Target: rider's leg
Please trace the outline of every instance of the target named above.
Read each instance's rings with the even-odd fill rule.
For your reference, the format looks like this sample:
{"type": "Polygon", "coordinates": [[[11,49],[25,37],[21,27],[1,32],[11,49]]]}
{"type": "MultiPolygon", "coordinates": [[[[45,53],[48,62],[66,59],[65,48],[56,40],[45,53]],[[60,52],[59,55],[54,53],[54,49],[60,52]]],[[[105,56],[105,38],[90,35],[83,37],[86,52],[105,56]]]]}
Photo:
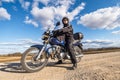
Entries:
{"type": "Polygon", "coordinates": [[[70,44],[68,44],[66,45],[68,50],[69,56],[70,54],[71,61],[73,64],[73,69],[77,68],[77,62],[74,52],[75,52],[73,46],[71,42],[70,44]]]}

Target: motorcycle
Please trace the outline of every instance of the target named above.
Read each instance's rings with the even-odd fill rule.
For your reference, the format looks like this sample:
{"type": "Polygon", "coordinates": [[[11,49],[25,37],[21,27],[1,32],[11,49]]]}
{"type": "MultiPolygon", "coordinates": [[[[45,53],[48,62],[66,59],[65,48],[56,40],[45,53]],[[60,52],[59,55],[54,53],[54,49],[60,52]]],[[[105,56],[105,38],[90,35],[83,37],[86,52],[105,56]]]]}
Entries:
{"type": "MultiPolygon", "coordinates": [[[[39,71],[45,67],[48,63],[48,59],[51,58],[51,60],[56,60],[54,59],[62,60],[63,60],[63,61],[67,59],[68,60],[70,60],[70,56],[69,55],[66,46],[65,48],[65,43],[64,41],[60,41],[56,38],[54,37],[52,31],[51,33],[50,28],[48,28],[43,34],[42,38],[43,42],[43,45],[33,45],[25,51],[22,55],[21,60],[21,64],[24,70],[26,70],[28,72],[34,72],[39,71]]],[[[82,57],[83,57],[82,49],[82,45],[81,41],[83,38],[83,34],[80,32],[73,34],[74,38],[73,45],[73,47],[75,51],[75,56],[77,60],[77,62],[80,62],[82,57]]],[[[55,28],[60,25],[60,21],[59,23],[58,21],[55,28]]]]}

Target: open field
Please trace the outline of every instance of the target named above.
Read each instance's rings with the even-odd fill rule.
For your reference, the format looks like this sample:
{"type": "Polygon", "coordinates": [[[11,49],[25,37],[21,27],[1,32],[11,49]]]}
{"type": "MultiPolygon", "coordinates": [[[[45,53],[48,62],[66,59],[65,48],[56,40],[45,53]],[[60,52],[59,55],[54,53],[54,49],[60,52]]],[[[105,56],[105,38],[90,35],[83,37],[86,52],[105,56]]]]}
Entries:
{"type": "MultiPolygon", "coordinates": [[[[120,48],[99,48],[97,49],[91,49],[83,50],[83,52],[85,55],[88,54],[97,54],[102,53],[115,52],[120,52],[120,48]]],[[[21,54],[23,53],[17,53],[19,52],[11,54],[4,55],[0,55],[0,63],[3,62],[17,61],[20,61],[21,57],[21,54]]]]}
{"type": "Polygon", "coordinates": [[[110,53],[94,54],[84,55],[84,56],[79,64],[78,62],[78,68],[75,70],[71,70],[72,63],[71,65],[70,62],[71,61],[65,61],[64,64],[55,65],[54,62],[49,63],[43,70],[33,73],[25,73],[25,72],[22,68],[19,61],[17,62],[10,62],[0,63],[0,80],[120,80],[120,52],[108,52],[110,53]]]}
{"type": "Polygon", "coordinates": [[[120,52],[120,48],[116,48],[112,47],[114,48],[98,48],[94,49],[96,48],[92,48],[84,50],[83,51],[84,54],[95,54],[102,53],[115,52],[120,52]]]}

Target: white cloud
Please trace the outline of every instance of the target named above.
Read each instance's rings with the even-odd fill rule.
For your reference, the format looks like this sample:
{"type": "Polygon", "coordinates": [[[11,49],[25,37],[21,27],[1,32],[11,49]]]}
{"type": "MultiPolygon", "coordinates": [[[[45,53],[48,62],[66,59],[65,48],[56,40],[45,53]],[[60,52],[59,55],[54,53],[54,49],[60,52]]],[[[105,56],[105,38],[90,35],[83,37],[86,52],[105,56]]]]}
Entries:
{"type": "Polygon", "coordinates": [[[38,7],[39,3],[41,3],[45,5],[46,6],[61,6],[62,5],[67,6],[71,6],[69,5],[74,4],[75,0],[34,0],[34,4],[35,2],[34,7],[38,7]]]}
{"type": "Polygon", "coordinates": [[[30,39],[19,39],[20,42],[22,42],[22,44],[27,44],[32,45],[37,44],[41,44],[43,43],[39,41],[41,40],[35,41],[34,41],[30,39]]]}
{"type": "Polygon", "coordinates": [[[38,41],[34,41],[30,39],[21,39],[16,42],[8,42],[0,43],[0,54],[6,54],[10,53],[21,52],[22,53],[31,46],[37,44],[42,44],[42,42],[38,41]]]}
{"type": "Polygon", "coordinates": [[[0,6],[2,6],[2,3],[14,3],[16,1],[14,0],[0,0],[0,6]]]}
{"type": "Polygon", "coordinates": [[[0,10],[0,20],[6,20],[4,19],[10,20],[11,16],[7,11],[6,9],[1,7],[0,10]]]}
{"type": "Polygon", "coordinates": [[[81,3],[81,5],[76,8],[71,12],[70,13],[69,11],[67,16],[69,17],[70,21],[72,21],[75,17],[77,15],[81,12],[80,11],[84,9],[85,3],[81,3]]]}
{"type": "Polygon", "coordinates": [[[79,22],[78,20],[78,24],[83,24],[85,26],[96,29],[96,28],[103,29],[113,29],[117,27],[120,27],[120,7],[118,6],[114,7],[111,7],[99,9],[95,11],[88,14],[85,14],[83,17],[82,15],[79,22]]]}
{"type": "Polygon", "coordinates": [[[14,0],[2,0],[2,2],[14,2],[14,0]]]}
{"type": "Polygon", "coordinates": [[[0,6],[2,6],[2,2],[10,3],[11,1],[13,4],[14,0],[0,0],[0,6]]]}
{"type": "Polygon", "coordinates": [[[38,0],[34,0],[32,4],[32,7],[38,7],[39,3],[39,1],[38,0]]]}
{"type": "Polygon", "coordinates": [[[30,2],[25,2],[24,4],[24,8],[27,9],[28,9],[29,5],[30,7],[30,2]]]}
{"type": "Polygon", "coordinates": [[[116,31],[113,31],[112,34],[120,34],[120,30],[116,31]]]}
{"type": "Polygon", "coordinates": [[[44,4],[45,5],[49,5],[47,4],[51,1],[49,0],[37,0],[40,2],[44,4]]]}
{"type": "Polygon", "coordinates": [[[120,47],[120,40],[86,40],[82,42],[84,47],[85,48],[96,48],[109,47],[120,47]],[[117,42],[117,43],[116,44],[116,42],[117,42]]]}
{"type": "Polygon", "coordinates": [[[62,1],[58,0],[52,0],[50,4],[57,6],[63,6],[61,5],[66,6],[69,8],[71,8],[69,7],[75,3],[75,0],[60,0],[62,1]]]}
{"type": "Polygon", "coordinates": [[[31,19],[28,18],[30,17],[26,16],[25,19],[24,23],[29,24],[31,24],[35,26],[36,27],[38,27],[38,23],[31,19]]]}
{"type": "Polygon", "coordinates": [[[21,43],[15,42],[13,43],[12,41],[11,43],[9,42],[5,43],[0,43],[0,54],[5,54],[17,52],[23,52],[24,51],[24,47],[25,45],[21,43]]]}
{"type": "Polygon", "coordinates": [[[53,22],[52,21],[54,16],[53,15],[53,7],[45,7],[41,9],[37,8],[39,7],[34,7],[31,12],[35,19],[41,23],[44,27],[45,29],[47,26],[51,27],[49,26],[54,26],[53,22]]]}
{"type": "Polygon", "coordinates": [[[46,4],[50,6],[46,6],[42,8],[40,8],[38,7],[39,3],[38,1],[37,3],[37,1],[33,3],[33,7],[31,11],[31,13],[35,19],[37,21],[41,23],[44,29],[48,29],[46,28],[51,27],[52,30],[54,26],[54,22],[58,20],[61,20],[62,17],[67,16],[68,16],[68,19],[69,17],[71,21],[74,20],[74,19],[82,9],[84,9],[85,4],[83,3],[82,3],[72,11],[70,12],[68,11],[71,5],[74,4],[74,0],[60,0],[62,1],[58,0],[60,1],[56,0],[58,1],[55,0],[51,1],[49,2],[49,1],[49,0],[48,1],[49,3],[48,3],[46,4]]]}
{"type": "MultiPolygon", "coordinates": [[[[41,3],[45,5],[46,7],[50,1],[51,0],[33,0],[33,4],[32,7],[38,7],[39,5],[39,3],[41,3]]],[[[54,0],[52,0],[52,1],[53,1],[54,0]]]]}
{"type": "Polygon", "coordinates": [[[27,10],[29,8],[30,4],[30,2],[22,0],[19,0],[20,3],[22,7],[23,8],[27,10]]]}

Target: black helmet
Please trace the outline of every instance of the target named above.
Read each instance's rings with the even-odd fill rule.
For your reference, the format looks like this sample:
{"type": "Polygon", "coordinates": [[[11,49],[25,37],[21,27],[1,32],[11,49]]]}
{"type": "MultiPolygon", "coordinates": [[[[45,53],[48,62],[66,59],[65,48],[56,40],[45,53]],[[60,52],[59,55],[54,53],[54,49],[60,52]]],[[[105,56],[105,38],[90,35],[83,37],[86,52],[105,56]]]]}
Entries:
{"type": "Polygon", "coordinates": [[[63,17],[62,22],[63,24],[63,20],[67,19],[68,21],[69,23],[69,21],[68,17],[63,17]]]}

